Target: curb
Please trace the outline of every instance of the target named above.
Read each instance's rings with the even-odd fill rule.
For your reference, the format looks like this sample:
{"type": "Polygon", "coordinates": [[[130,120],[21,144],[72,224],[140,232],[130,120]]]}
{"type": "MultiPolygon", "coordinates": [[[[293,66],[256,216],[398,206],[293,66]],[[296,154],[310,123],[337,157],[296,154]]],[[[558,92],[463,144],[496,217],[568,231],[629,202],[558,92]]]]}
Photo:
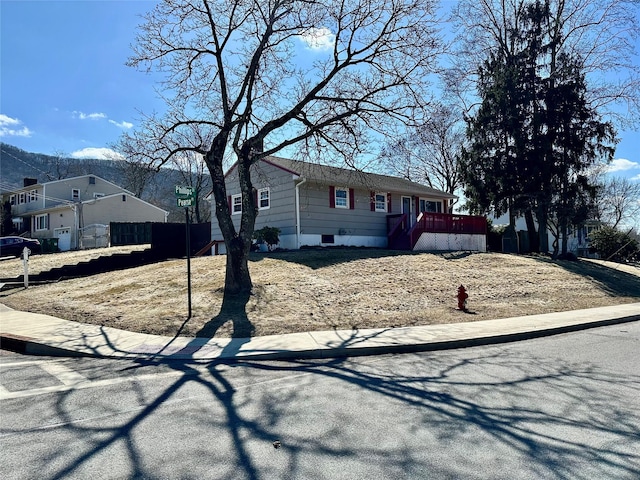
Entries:
{"type": "Polygon", "coordinates": [[[247,352],[210,358],[194,359],[191,355],[177,354],[161,355],[148,353],[144,354],[120,356],[104,354],[95,354],[48,345],[37,341],[33,338],[7,333],[0,333],[0,348],[23,354],[32,355],[67,357],[83,357],[125,359],[153,359],[163,361],[203,361],[227,363],[249,360],[254,361],[335,358],[434,351],[500,344],[550,336],[640,320],[640,313],[613,318],[601,319],[575,324],[543,328],[524,332],[473,336],[452,340],[417,342],[413,343],[364,346],[329,347],[305,350],[281,350],[277,352],[251,353],[247,352]]]}

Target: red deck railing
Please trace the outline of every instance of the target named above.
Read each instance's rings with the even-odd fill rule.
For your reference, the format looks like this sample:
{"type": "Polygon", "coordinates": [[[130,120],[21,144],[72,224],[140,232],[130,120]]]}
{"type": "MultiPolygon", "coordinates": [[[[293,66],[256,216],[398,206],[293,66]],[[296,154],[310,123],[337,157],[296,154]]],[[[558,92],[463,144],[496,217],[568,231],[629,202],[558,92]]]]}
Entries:
{"type": "Polygon", "coordinates": [[[408,240],[407,245],[409,249],[413,248],[422,233],[428,232],[433,233],[450,233],[467,234],[486,235],[487,229],[487,222],[485,217],[481,216],[477,216],[423,212],[418,217],[417,222],[411,229],[407,230],[408,222],[408,218],[406,214],[402,215],[389,215],[387,218],[389,248],[401,248],[403,236],[408,240]]]}

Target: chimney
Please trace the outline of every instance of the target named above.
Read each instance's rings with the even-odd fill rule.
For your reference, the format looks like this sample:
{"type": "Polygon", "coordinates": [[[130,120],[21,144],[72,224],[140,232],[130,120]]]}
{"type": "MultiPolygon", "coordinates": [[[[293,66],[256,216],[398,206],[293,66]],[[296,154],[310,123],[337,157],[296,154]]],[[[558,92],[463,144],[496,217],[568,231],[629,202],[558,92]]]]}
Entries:
{"type": "Polygon", "coordinates": [[[36,185],[37,183],[37,179],[35,178],[23,178],[23,187],[27,187],[32,185],[36,185]]]}

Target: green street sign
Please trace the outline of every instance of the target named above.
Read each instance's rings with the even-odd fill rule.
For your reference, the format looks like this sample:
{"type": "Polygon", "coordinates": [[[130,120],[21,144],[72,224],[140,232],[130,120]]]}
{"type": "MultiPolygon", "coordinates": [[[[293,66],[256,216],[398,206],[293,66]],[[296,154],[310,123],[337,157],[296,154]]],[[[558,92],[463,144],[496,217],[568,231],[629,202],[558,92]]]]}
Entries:
{"type": "Polygon", "coordinates": [[[195,187],[187,186],[175,186],[175,196],[179,198],[191,197],[195,198],[196,194],[196,189],[195,187]]]}
{"type": "Polygon", "coordinates": [[[196,191],[195,187],[187,186],[175,186],[175,195],[177,199],[177,207],[190,207],[195,205],[196,201],[196,191]]]}
{"type": "Polygon", "coordinates": [[[177,206],[180,207],[190,207],[195,205],[195,199],[192,197],[189,197],[185,198],[177,198],[177,206]]]}

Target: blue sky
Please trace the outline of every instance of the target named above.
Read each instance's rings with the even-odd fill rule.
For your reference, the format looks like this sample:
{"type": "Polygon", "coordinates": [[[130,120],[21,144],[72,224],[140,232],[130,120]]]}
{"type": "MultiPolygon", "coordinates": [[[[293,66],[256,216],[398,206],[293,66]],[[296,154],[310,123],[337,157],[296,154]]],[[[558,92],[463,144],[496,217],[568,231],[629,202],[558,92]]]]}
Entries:
{"type": "MultiPolygon", "coordinates": [[[[49,154],[63,153],[67,156],[101,158],[122,132],[135,127],[141,112],[163,111],[163,104],[157,99],[154,89],[155,77],[125,66],[141,15],[154,7],[155,0],[100,0],[60,1],[0,0],[0,141],[34,152],[49,154]]],[[[640,180],[640,132],[623,130],[612,168],[614,174],[640,180]]]]}

